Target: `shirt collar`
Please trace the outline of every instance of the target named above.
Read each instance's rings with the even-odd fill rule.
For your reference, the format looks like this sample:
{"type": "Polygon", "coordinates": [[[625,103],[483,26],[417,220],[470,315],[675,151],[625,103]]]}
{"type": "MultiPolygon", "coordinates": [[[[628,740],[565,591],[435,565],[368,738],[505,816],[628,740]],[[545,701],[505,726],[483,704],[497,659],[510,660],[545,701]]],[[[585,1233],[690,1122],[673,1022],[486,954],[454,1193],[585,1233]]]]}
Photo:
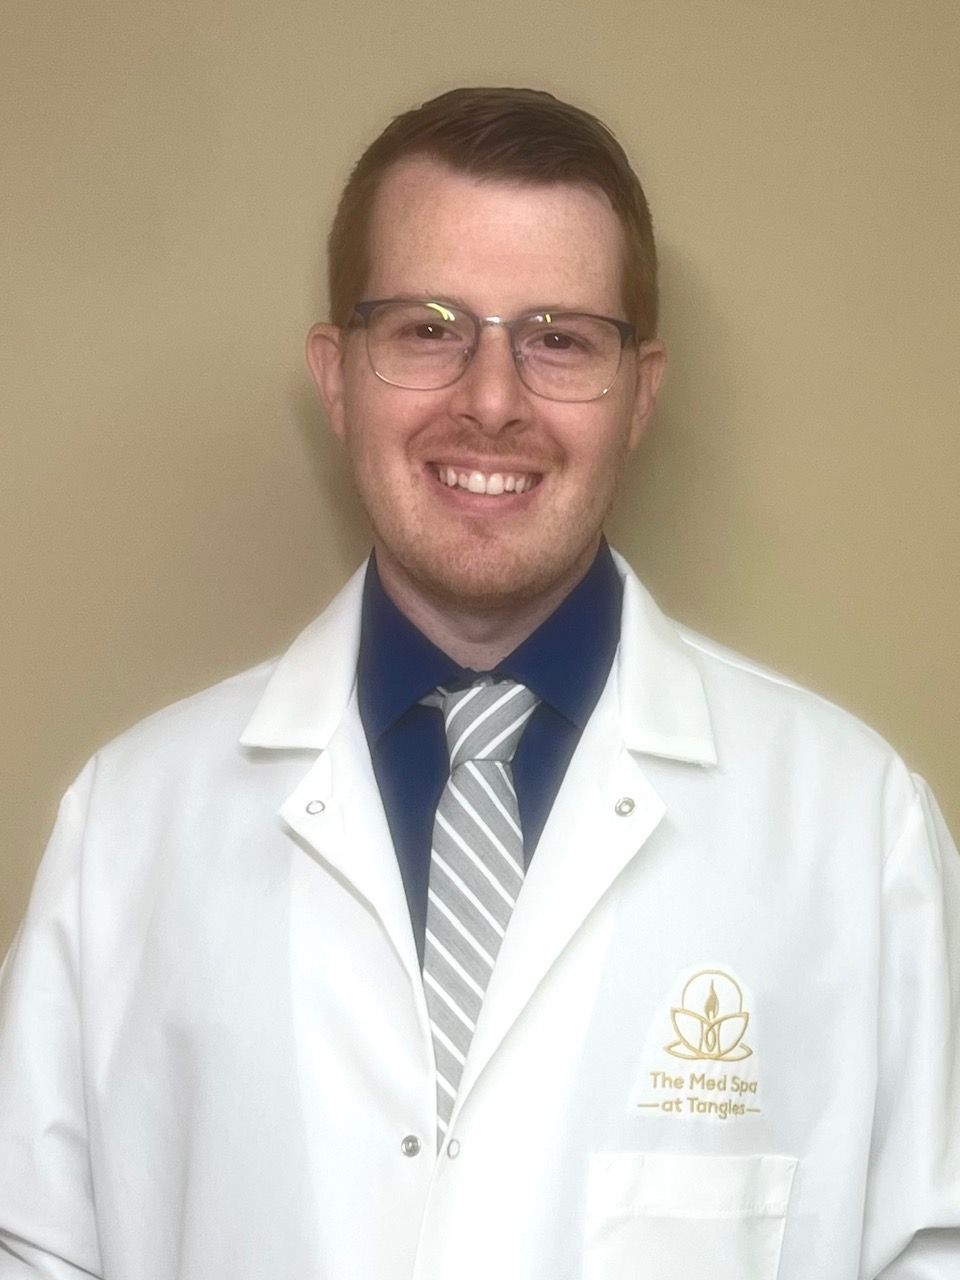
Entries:
{"type": "Polygon", "coordinates": [[[375,556],[371,553],[365,573],[361,609],[360,644],[357,665],[358,704],[364,727],[371,742],[377,738],[411,707],[439,684],[457,679],[461,671],[457,663],[437,647],[402,613],[385,592],[377,570],[375,556]]]}
{"type": "Polygon", "coordinates": [[[497,666],[498,672],[525,685],[580,729],[584,728],[605,684],[619,640],[622,597],[622,584],[605,538],[590,568],[582,580],[541,625],[497,666]]]}
{"type": "MultiPolygon", "coordinates": [[[[556,610],[494,669],[496,674],[521,682],[580,729],[584,727],[606,681],[619,638],[622,586],[609,549],[604,540],[588,572],[556,610]]],[[[367,566],[363,590],[360,645],[357,670],[359,710],[368,736],[374,740],[436,685],[471,681],[478,673],[463,669],[422,634],[385,593],[372,555],[367,566]]]]}

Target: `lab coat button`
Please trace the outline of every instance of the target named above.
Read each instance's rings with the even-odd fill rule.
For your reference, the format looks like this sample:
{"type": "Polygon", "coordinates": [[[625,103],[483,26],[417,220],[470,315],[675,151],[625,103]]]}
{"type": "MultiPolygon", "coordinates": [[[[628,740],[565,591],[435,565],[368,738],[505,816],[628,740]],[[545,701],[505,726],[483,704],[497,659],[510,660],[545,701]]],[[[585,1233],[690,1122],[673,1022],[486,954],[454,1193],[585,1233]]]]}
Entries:
{"type": "Polygon", "coordinates": [[[323,812],[325,808],[324,802],[320,800],[311,800],[305,807],[307,813],[311,815],[315,815],[323,812]]]}
{"type": "Polygon", "coordinates": [[[461,1145],[457,1139],[452,1139],[447,1146],[447,1153],[450,1159],[456,1159],[460,1153],[461,1145]]]}
{"type": "Polygon", "coordinates": [[[419,1153],[421,1149],[421,1144],[418,1137],[412,1134],[404,1137],[401,1143],[401,1150],[404,1155],[411,1158],[416,1157],[419,1153]]]}
{"type": "Polygon", "coordinates": [[[615,804],[615,811],[618,816],[629,816],[633,811],[635,807],[635,801],[630,797],[623,797],[615,804]]]}

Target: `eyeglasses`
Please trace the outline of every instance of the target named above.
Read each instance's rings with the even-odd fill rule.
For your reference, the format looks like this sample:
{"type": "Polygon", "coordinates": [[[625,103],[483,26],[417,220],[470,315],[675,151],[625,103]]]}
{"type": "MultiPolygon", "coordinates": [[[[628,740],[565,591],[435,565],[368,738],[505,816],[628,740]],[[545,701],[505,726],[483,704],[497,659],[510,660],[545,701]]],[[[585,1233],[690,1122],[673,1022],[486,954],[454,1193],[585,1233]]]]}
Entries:
{"type": "Polygon", "coordinates": [[[528,314],[509,321],[496,316],[482,317],[440,301],[386,299],[361,302],[354,311],[365,328],[368,358],[376,377],[391,385],[412,390],[436,390],[452,385],[462,376],[478,348],[483,327],[496,326],[507,330],[517,372],[524,385],[538,396],[563,402],[587,402],[601,398],[610,390],[620,366],[624,346],[635,339],[635,326],[617,319],[583,313],[557,312],[528,314]]]}

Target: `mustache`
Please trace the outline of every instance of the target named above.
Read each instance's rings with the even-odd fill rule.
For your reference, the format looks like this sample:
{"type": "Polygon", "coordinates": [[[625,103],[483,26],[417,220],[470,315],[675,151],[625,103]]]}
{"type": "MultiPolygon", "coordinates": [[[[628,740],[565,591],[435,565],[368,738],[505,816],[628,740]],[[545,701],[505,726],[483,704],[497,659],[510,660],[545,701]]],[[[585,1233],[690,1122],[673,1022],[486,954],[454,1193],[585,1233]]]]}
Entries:
{"type": "Polygon", "coordinates": [[[562,457],[561,452],[553,442],[542,438],[535,430],[509,431],[502,436],[492,436],[479,429],[465,426],[459,429],[447,427],[441,430],[428,430],[417,440],[418,452],[426,456],[449,451],[453,453],[474,454],[489,462],[514,461],[520,458],[539,461],[558,462],[562,457]]]}

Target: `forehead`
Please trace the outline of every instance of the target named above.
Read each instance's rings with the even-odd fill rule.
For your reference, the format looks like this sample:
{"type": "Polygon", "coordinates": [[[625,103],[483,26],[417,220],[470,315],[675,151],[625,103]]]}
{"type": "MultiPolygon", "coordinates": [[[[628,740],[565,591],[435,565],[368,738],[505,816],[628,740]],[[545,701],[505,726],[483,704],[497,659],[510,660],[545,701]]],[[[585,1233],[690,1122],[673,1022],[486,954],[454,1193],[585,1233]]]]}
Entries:
{"type": "Polygon", "coordinates": [[[591,186],[568,184],[536,184],[470,176],[427,158],[410,158],[395,164],[386,174],[377,193],[371,218],[369,298],[404,294],[439,295],[488,313],[489,308],[504,314],[541,304],[618,314],[623,258],[623,232],[605,193],[591,186]]]}

